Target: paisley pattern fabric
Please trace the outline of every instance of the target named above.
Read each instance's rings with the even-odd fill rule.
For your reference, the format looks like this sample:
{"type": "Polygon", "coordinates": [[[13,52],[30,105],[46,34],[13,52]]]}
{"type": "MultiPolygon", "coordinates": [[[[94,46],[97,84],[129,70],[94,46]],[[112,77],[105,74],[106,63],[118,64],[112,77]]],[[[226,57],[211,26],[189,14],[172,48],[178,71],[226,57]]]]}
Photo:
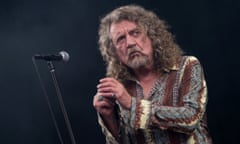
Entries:
{"type": "Polygon", "coordinates": [[[181,61],[173,68],[169,71],[164,73],[155,83],[151,91],[149,99],[144,99],[143,90],[138,81],[132,81],[130,85],[135,87],[132,93],[132,105],[131,110],[124,109],[117,103],[118,110],[118,114],[120,118],[120,131],[119,129],[120,142],[115,139],[105,126],[100,116],[98,115],[99,122],[106,137],[106,143],[109,144],[182,144],[211,144],[212,142],[208,131],[206,117],[205,113],[207,101],[207,88],[201,64],[196,57],[190,56],[183,56],[181,61]]]}

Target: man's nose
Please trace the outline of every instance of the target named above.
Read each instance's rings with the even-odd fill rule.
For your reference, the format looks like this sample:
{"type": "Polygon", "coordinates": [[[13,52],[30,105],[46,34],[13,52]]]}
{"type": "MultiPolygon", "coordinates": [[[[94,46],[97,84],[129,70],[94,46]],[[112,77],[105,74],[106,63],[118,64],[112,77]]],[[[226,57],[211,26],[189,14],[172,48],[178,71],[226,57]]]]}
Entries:
{"type": "Polygon", "coordinates": [[[131,48],[135,46],[136,45],[136,41],[132,36],[128,35],[127,34],[126,40],[127,48],[131,48]]]}

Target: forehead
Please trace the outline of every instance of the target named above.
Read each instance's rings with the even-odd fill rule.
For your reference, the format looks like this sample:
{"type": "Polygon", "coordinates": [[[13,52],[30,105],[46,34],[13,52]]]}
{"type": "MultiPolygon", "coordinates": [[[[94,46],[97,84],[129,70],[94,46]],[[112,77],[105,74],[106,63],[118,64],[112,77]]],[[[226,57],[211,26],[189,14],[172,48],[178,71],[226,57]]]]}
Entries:
{"type": "Polygon", "coordinates": [[[112,36],[116,35],[114,36],[121,34],[121,33],[129,31],[134,29],[138,27],[136,23],[130,21],[124,20],[116,23],[112,23],[110,27],[110,33],[112,36]]]}

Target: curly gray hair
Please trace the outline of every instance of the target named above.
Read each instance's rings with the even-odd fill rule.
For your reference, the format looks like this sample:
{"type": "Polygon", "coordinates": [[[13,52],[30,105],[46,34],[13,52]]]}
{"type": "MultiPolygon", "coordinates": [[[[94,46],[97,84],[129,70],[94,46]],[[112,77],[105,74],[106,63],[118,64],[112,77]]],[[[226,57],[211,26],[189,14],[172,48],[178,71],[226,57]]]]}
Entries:
{"type": "Polygon", "coordinates": [[[154,70],[157,72],[161,72],[164,70],[169,70],[177,61],[183,53],[183,52],[174,40],[174,36],[167,30],[168,28],[166,22],[158,18],[156,14],[151,11],[149,11],[140,6],[136,5],[128,5],[126,6],[122,6],[114,10],[101,19],[99,30],[99,49],[104,60],[107,64],[107,75],[115,78],[123,82],[132,77],[133,73],[131,69],[121,63],[118,59],[115,52],[115,48],[112,41],[110,33],[110,28],[112,23],[116,23],[125,20],[136,23],[138,25],[144,28],[146,33],[152,42],[154,63],[154,70]]]}

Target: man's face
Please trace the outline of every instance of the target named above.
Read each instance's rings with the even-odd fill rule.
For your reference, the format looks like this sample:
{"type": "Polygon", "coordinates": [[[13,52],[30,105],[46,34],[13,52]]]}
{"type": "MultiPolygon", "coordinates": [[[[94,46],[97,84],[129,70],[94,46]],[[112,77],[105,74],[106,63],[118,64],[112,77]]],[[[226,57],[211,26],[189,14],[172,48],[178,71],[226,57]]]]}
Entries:
{"type": "Polygon", "coordinates": [[[116,49],[116,52],[121,62],[122,62],[130,67],[130,68],[135,69],[142,67],[146,67],[152,66],[153,62],[152,61],[152,55],[153,51],[151,42],[145,31],[141,27],[137,26],[134,22],[124,20],[117,23],[113,23],[110,28],[110,32],[113,43],[116,49]]]}

